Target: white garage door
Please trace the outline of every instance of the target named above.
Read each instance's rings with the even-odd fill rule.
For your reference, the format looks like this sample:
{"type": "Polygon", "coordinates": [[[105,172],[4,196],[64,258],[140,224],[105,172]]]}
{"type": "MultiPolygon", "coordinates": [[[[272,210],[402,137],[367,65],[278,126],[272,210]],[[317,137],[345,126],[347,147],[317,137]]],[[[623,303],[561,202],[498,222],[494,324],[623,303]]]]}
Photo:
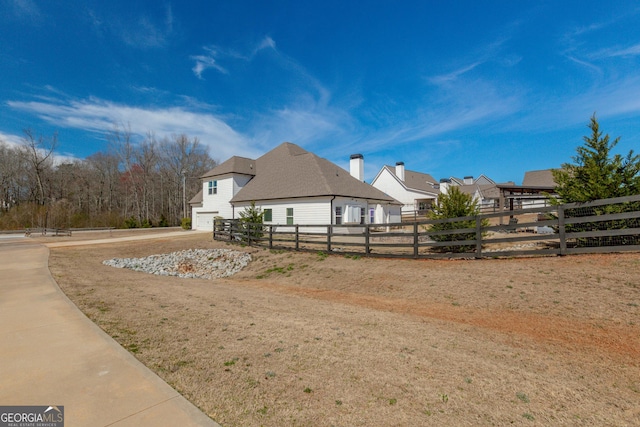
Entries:
{"type": "Polygon", "coordinates": [[[200,230],[213,231],[213,226],[214,216],[217,214],[213,212],[199,212],[197,215],[196,228],[200,230]]]}

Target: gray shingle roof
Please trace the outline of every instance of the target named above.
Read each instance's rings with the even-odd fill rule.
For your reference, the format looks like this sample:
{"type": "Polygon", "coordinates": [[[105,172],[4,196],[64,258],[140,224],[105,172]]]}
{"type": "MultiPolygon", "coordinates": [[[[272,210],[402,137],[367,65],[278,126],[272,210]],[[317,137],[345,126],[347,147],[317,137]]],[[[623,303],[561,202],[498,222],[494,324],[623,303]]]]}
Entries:
{"type": "Polygon", "coordinates": [[[203,190],[201,189],[189,202],[190,205],[195,205],[202,204],[203,200],[203,190]]]}
{"type": "Polygon", "coordinates": [[[231,202],[239,202],[324,196],[335,196],[354,197],[391,203],[399,203],[376,188],[353,177],[350,173],[331,162],[305,150],[294,144],[285,142],[262,156],[255,161],[255,176],[232,198],[231,202]]]}
{"type": "Polygon", "coordinates": [[[243,157],[234,156],[219,165],[218,165],[202,176],[203,179],[233,173],[253,176],[255,173],[255,160],[243,157]]]}
{"type": "MultiPolygon", "coordinates": [[[[433,194],[437,194],[439,190],[433,186],[438,184],[438,181],[436,180],[430,175],[426,173],[422,173],[405,169],[404,180],[403,185],[409,189],[432,193],[433,194]]],[[[385,168],[387,168],[392,175],[396,176],[395,171],[395,167],[386,165],[385,168]]]]}
{"type": "Polygon", "coordinates": [[[526,171],[523,180],[523,186],[540,187],[546,187],[555,188],[556,184],[553,177],[552,169],[545,169],[547,170],[526,171]]]}
{"type": "Polygon", "coordinates": [[[500,194],[499,190],[496,184],[469,184],[465,185],[460,185],[459,188],[461,192],[467,194],[474,195],[477,190],[483,199],[497,199],[500,194]]]}

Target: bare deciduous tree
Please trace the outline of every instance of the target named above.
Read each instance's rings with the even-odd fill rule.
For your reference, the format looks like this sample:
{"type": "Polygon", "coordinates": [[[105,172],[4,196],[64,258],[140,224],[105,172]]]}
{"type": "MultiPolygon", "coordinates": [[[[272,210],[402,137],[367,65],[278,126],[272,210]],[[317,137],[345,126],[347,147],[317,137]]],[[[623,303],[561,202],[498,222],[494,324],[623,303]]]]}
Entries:
{"type": "Polygon", "coordinates": [[[217,164],[197,138],[181,134],[158,141],[152,131],[140,139],[133,133],[129,125],[118,125],[107,134],[108,148],[106,152],[98,152],[86,158],[58,163],[54,162],[54,151],[57,145],[57,135],[47,139],[27,129],[21,145],[14,147],[0,141],[0,228],[14,228],[39,226],[70,227],[122,226],[127,219],[130,225],[179,225],[185,210],[183,205],[201,189],[200,176],[217,164]]]}
{"type": "Polygon", "coordinates": [[[53,166],[53,154],[57,144],[57,133],[47,140],[42,136],[36,137],[31,129],[25,129],[20,151],[29,168],[30,173],[35,182],[35,200],[37,204],[44,205],[46,196],[45,191],[45,182],[48,178],[53,166]]]}

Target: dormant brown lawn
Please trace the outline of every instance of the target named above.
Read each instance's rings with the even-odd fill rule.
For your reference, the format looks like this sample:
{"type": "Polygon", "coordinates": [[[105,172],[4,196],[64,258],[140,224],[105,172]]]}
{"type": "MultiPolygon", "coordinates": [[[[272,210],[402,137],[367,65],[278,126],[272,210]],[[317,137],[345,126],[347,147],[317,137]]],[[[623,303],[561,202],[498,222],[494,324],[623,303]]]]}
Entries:
{"type": "Polygon", "coordinates": [[[212,242],[209,234],[187,234],[172,239],[51,249],[50,270],[65,293],[96,323],[198,407],[224,426],[508,425],[640,425],[640,253],[518,259],[435,261],[372,259],[315,253],[276,252],[212,242]],[[101,265],[103,260],[118,257],[138,257],[190,248],[226,247],[251,252],[254,259],[247,268],[232,278],[213,281],[155,276],[101,265]]]}

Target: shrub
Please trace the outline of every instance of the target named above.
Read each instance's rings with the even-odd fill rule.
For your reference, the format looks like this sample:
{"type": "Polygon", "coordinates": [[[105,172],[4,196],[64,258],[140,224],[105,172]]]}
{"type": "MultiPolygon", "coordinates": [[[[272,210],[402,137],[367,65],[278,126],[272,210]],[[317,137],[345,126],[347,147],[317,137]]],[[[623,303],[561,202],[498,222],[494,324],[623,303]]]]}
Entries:
{"type": "Polygon", "coordinates": [[[160,217],[158,224],[158,227],[168,227],[169,225],[168,221],[164,215],[163,213],[160,217]]]}
{"type": "Polygon", "coordinates": [[[181,225],[182,228],[186,230],[190,230],[192,226],[192,222],[191,218],[182,218],[181,225]]]}
{"type": "Polygon", "coordinates": [[[124,220],[124,228],[130,229],[133,228],[138,228],[139,226],[137,219],[133,216],[131,216],[131,217],[124,220]]]}

